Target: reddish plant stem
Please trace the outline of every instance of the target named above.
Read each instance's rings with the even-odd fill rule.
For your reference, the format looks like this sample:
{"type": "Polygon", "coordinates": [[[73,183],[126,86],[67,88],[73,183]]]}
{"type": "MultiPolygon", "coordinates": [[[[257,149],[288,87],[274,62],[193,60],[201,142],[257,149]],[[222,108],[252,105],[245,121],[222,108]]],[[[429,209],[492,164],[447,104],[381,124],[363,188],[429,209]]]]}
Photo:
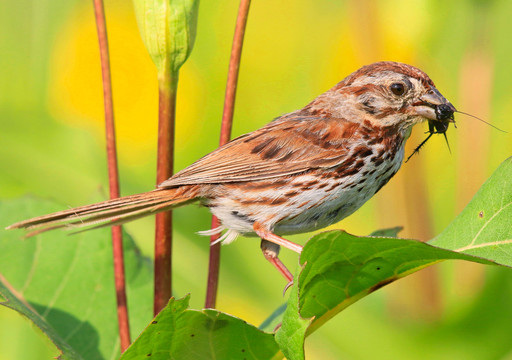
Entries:
{"type": "MultiPolygon", "coordinates": [[[[110,198],[118,198],[120,194],[119,179],[116,148],[115,125],[114,118],[112,92],[107,34],[103,0],[93,0],[97,30],[100,54],[102,74],[104,105],[107,155],[109,180],[110,198]]],[[[127,349],[131,343],[130,338],[130,333],[125,280],[122,231],[120,226],[113,226],[111,230],[112,234],[113,256],[115,284],[117,304],[118,323],[121,347],[121,352],[127,349]]]]}
{"type": "MultiPolygon", "coordinates": [[[[206,296],[205,303],[205,308],[215,308],[217,295],[219,274],[220,268],[220,249],[221,243],[211,244],[219,238],[219,235],[212,235],[210,238],[210,244],[209,262],[207,284],[206,296]]],[[[218,227],[221,224],[217,217],[213,216],[212,217],[211,229],[218,227]]]]}
{"type": "MultiPolygon", "coordinates": [[[[235,101],[241,56],[245,32],[250,4],[251,0],[241,0],[237,17],[230,59],[223,112],[219,145],[222,146],[230,140],[233,118],[235,101]]],[[[220,260],[220,242],[210,246],[209,264],[207,286],[205,305],[206,308],[214,308],[216,305],[220,260]]],[[[212,229],[220,226],[219,220],[214,215],[212,218],[212,229]]],[[[211,244],[217,240],[219,236],[215,235],[210,238],[211,244]]]]}
{"type": "MultiPolygon", "coordinates": [[[[165,70],[160,74],[158,79],[159,89],[159,116],[157,162],[157,185],[172,176],[173,170],[174,146],[174,132],[176,100],[177,80],[177,76],[169,70],[165,70]]],[[[154,279],[154,314],[156,315],[167,303],[171,296],[172,290],[171,284],[172,276],[172,212],[168,211],[156,215],[155,228],[155,256],[154,279]]]]}

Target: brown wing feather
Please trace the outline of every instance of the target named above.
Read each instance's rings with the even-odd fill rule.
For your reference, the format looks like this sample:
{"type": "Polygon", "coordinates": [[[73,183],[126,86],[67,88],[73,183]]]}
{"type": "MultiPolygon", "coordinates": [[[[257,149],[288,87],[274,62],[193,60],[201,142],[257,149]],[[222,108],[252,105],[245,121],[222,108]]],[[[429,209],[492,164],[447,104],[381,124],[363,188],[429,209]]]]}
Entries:
{"type": "Polygon", "coordinates": [[[342,164],[353,144],[360,139],[361,125],[341,119],[312,116],[303,116],[293,113],[272,122],[260,129],[232,140],[231,142],[207,155],[159,185],[161,187],[170,187],[188,184],[200,184],[258,180],[271,178],[303,172],[315,168],[328,168],[342,164]]]}

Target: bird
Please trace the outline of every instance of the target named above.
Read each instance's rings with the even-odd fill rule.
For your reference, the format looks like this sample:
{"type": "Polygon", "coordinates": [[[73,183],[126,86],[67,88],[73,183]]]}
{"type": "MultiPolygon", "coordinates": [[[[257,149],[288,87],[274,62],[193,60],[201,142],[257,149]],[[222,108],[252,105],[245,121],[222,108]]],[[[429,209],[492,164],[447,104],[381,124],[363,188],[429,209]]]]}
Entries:
{"type": "Polygon", "coordinates": [[[300,254],[302,246],[287,240],[283,236],[317,230],[338,222],[353,213],[381,189],[400,169],[404,156],[404,147],[414,125],[427,121],[445,129],[454,119],[455,107],[439,92],[427,74],[416,67],[399,62],[383,61],[361,67],[302,108],[279,117],[259,129],[236,138],[208,154],[161,183],[154,190],[66,210],[18,222],[7,229],[23,228],[29,231],[28,236],[63,227],[77,228],[86,227],[91,228],[116,225],[197,201],[220,220],[220,227],[199,233],[203,235],[222,235],[218,240],[225,244],[232,242],[240,235],[261,237],[261,248],[265,256],[290,282],[294,278],[277,257],[282,246],[300,254]]]}

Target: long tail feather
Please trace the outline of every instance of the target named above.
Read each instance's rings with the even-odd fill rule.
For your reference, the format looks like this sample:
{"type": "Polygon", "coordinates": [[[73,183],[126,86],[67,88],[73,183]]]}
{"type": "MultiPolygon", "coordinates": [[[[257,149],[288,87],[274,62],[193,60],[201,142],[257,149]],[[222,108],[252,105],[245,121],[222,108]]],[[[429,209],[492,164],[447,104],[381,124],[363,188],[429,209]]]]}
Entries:
{"type": "Polygon", "coordinates": [[[33,236],[46,231],[61,228],[83,228],[93,226],[84,230],[106,226],[117,225],[179,206],[191,201],[197,197],[198,190],[198,186],[185,186],[181,187],[168,189],[159,189],[148,192],[124,197],[62,211],[26,220],[10,225],[5,229],[12,229],[23,228],[30,231],[26,236],[33,236]]]}

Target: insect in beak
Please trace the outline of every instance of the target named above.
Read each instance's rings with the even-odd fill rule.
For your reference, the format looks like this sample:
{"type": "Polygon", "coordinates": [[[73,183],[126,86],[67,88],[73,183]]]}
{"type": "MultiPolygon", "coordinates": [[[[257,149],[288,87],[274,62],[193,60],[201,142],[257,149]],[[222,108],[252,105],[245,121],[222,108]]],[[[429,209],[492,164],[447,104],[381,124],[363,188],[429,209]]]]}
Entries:
{"type": "MultiPolygon", "coordinates": [[[[458,112],[457,111],[453,105],[449,103],[445,103],[447,104],[442,104],[435,106],[434,110],[436,115],[436,119],[439,122],[445,123],[447,128],[449,122],[454,122],[454,112],[458,112]],[[447,120],[452,120],[450,121],[445,121],[447,120]]],[[[429,121],[430,125],[431,121],[429,121]]]]}
{"type": "Polygon", "coordinates": [[[422,115],[428,118],[428,123],[429,129],[427,138],[421,142],[419,146],[417,146],[411,155],[405,160],[406,164],[414,154],[418,153],[422,146],[430,139],[433,134],[443,134],[445,138],[449,150],[451,154],[450,146],[446,134],[450,123],[454,123],[455,128],[454,112],[456,112],[476,119],[502,132],[507,132],[475,116],[458,110],[451,104],[447,101],[439,94],[427,94],[421,98],[422,102],[413,105],[425,107],[425,106],[430,107],[431,111],[427,112],[421,109],[422,115]],[[440,98],[446,102],[434,105],[433,102],[440,102],[440,98]],[[435,119],[432,118],[434,113],[435,119]],[[426,116],[427,113],[430,116],[426,116]]]}
{"type": "Polygon", "coordinates": [[[446,134],[450,123],[455,123],[454,117],[454,113],[457,112],[456,108],[449,102],[435,89],[426,94],[423,95],[418,99],[421,100],[413,104],[416,113],[427,118],[428,120],[429,129],[427,138],[419,144],[405,162],[407,163],[414,154],[418,153],[422,146],[430,139],[433,134],[443,134],[445,138],[449,151],[451,151],[446,134]]]}
{"type": "Polygon", "coordinates": [[[426,139],[421,142],[415,149],[411,155],[406,159],[405,163],[407,163],[414,154],[418,153],[422,146],[430,139],[433,134],[442,134],[444,135],[449,152],[451,153],[451,149],[446,135],[446,131],[447,131],[450,123],[453,122],[455,127],[455,122],[453,116],[453,112],[451,117],[443,121],[428,120],[429,131],[427,133],[429,134],[426,139]]]}

